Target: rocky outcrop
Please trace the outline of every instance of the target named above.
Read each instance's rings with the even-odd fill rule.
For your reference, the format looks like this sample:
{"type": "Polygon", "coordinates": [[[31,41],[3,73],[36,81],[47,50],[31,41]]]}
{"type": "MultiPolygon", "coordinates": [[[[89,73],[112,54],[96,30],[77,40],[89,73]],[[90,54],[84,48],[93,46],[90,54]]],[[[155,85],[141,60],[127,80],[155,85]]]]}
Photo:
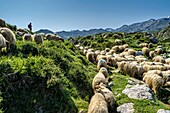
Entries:
{"type": "Polygon", "coordinates": [[[143,99],[154,100],[153,94],[151,89],[143,82],[133,78],[132,78],[128,80],[128,83],[126,87],[126,88],[121,92],[125,94],[130,98],[139,99],[143,99]]]}
{"type": "Polygon", "coordinates": [[[123,104],[118,107],[117,108],[117,112],[120,113],[133,113],[134,111],[133,105],[135,104],[132,103],[125,103],[123,104]]]}

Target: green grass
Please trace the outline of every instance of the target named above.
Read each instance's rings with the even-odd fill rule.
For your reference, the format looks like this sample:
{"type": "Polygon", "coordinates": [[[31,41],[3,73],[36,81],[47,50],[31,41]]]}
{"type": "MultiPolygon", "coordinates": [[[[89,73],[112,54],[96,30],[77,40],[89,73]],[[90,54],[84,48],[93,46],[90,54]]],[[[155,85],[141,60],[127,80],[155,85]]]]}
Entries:
{"type": "Polygon", "coordinates": [[[111,88],[113,93],[116,98],[117,103],[118,105],[122,105],[122,104],[131,102],[135,104],[134,105],[135,113],[155,113],[159,110],[157,109],[165,109],[170,110],[170,108],[156,98],[156,97],[155,95],[156,102],[154,102],[150,100],[143,99],[143,100],[134,99],[128,98],[129,97],[121,92],[125,89],[125,88],[128,82],[129,76],[125,76],[119,73],[114,73],[111,75],[113,78],[114,86],[111,88]]]}

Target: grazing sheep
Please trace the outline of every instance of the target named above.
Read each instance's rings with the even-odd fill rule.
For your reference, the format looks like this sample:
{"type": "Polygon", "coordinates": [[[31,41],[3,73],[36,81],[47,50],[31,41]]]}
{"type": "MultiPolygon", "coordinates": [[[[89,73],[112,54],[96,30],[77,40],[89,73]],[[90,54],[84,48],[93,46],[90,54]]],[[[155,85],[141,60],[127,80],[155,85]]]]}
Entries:
{"type": "Polygon", "coordinates": [[[104,86],[100,85],[100,87],[97,91],[102,94],[105,98],[105,100],[107,103],[107,105],[109,113],[114,113],[116,110],[116,100],[113,94],[109,89],[104,86]]]}
{"type": "Polygon", "coordinates": [[[136,51],[133,49],[128,49],[128,54],[130,55],[134,55],[135,56],[136,55],[136,51]]]}
{"type": "Polygon", "coordinates": [[[124,66],[127,62],[123,61],[119,62],[116,63],[116,64],[119,70],[123,70],[124,66]]]}
{"type": "Polygon", "coordinates": [[[107,83],[106,79],[108,76],[108,72],[106,68],[102,67],[97,74],[93,79],[92,83],[92,87],[95,94],[96,93],[98,88],[100,87],[98,86],[102,83],[106,85],[107,87],[107,83]]]}
{"type": "Polygon", "coordinates": [[[166,58],[168,59],[165,59],[165,63],[168,64],[170,64],[170,58],[166,58]]]}
{"type": "Polygon", "coordinates": [[[103,60],[107,61],[107,59],[106,55],[98,55],[96,59],[96,63],[97,62],[102,59],[105,59],[103,60]]]}
{"type": "Polygon", "coordinates": [[[154,62],[158,62],[165,63],[165,59],[161,56],[156,56],[152,59],[154,62]]]}
{"type": "Polygon", "coordinates": [[[110,48],[105,48],[105,52],[109,52],[110,50],[110,48]]]}
{"type": "Polygon", "coordinates": [[[112,56],[115,52],[115,50],[110,50],[109,52],[112,56]]]}
{"type": "Polygon", "coordinates": [[[91,48],[90,48],[86,51],[89,52],[95,52],[95,50],[91,48]]]}
{"type": "Polygon", "coordinates": [[[155,50],[155,54],[158,55],[162,54],[163,53],[163,49],[161,48],[156,48],[155,50]]]}
{"type": "Polygon", "coordinates": [[[6,27],[6,22],[2,19],[0,19],[0,26],[2,27],[6,27]]]}
{"type": "Polygon", "coordinates": [[[163,78],[160,76],[156,74],[147,74],[143,77],[143,81],[146,82],[147,85],[153,90],[156,95],[157,93],[157,92],[160,88],[160,87],[164,86],[164,84],[170,79],[168,78],[163,78]]]}
{"type": "Polygon", "coordinates": [[[17,31],[23,33],[23,36],[25,34],[29,34],[29,33],[26,29],[18,28],[17,31]]]}
{"type": "Polygon", "coordinates": [[[150,51],[148,47],[143,47],[142,49],[142,53],[147,56],[149,56],[149,53],[150,51]]]}
{"type": "MultiPolygon", "coordinates": [[[[48,39],[49,39],[51,34],[46,34],[46,39],[48,39]],[[49,38],[47,38],[47,37],[48,37],[49,38]]],[[[80,44],[75,45],[76,48],[79,48],[80,46],[80,44]]]]}
{"type": "Polygon", "coordinates": [[[43,42],[43,40],[42,35],[38,34],[35,34],[33,37],[35,42],[38,44],[44,43],[43,42]]]}
{"type": "Polygon", "coordinates": [[[99,53],[102,55],[105,55],[106,53],[107,52],[103,50],[99,53]]]}
{"type": "Polygon", "coordinates": [[[96,61],[95,57],[95,53],[93,52],[87,52],[86,56],[87,60],[94,63],[96,61]]]}
{"type": "Polygon", "coordinates": [[[153,47],[153,43],[149,43],[148,48],[152,48],[153,47]]]}
{"type": "Polygon", "coordinates": [[[104,59],[100,59],[97,64],[97,70],[100,70],[101,67],[109,68],[108,67],[107,63],[104,59]]]}
{"type": "Polygon", "coordinates": [[[2,50],[2,48],[6,47],[6,42],[7,42],[5,38],[4,38],[2,34],[0,34],[0,53],[2,50]]]}
{"type": "Polygon", "coordinates": [[[119,48],[119,52],[123,52],[124,51],[124,47],[120,45],[119,48]]]}
{"type": "Polygon", "coordinates": [[[24,34],[23,39],[23,41],[34,41],[34,39],[32,35],[30,34],[24,34]]]}
{"type": "Polygon", "coordinates": [[[121,45],[122,43],[123,42],[119,39],[116,39],[115,42],[117,45],[121,45]]]}
{"type": "Polygon", "coordinates": [[[107,102],[105,101],[105,97],[100,93],[96,93],[96,95],[95,93],[91,99],[88,109],[88,113],[110,113],[108,111],[107,102]]]}
{"type": "Polygon", "coordinates": [[[129,45],[128,44],[124,44],[123,46],[125,51],[126,48],[129,48],[129,45]]]}
{"type": "Polygon", "coordinates": [[[150,51],[149,54],[149,58],[151,58],[152,59],[155,55],[155,51],[150,51]]]}
{"type": "Polygon", "coordinates": [[[113,46],[111,50],[114,50],[116,54],[118,51],[119,53],[119,46],[113,46]]]}
{"type": "Polygon", "coordinates": [[[142,47],[148,47],[148,44],[146,43],[142,43],[138,45],[140,46],[138,47],[140,47],[144,48],[142,47]]]}
{"type": "Polygon", "coordinates": [[[83,52],[84,56],[85,55],[87,54],[87,50],[85,49],[83,52]]]}
{"type": "Polygon", "coordinates": [[[10,50],[11,46],[11,45],[16,43],[16,39],[15,35],[9,28],[3,27],[1,28],[0,29],[0,35],[1,33],[6,40],[7,40],[6,45],[7,43],[7,50],[10,50]]]}

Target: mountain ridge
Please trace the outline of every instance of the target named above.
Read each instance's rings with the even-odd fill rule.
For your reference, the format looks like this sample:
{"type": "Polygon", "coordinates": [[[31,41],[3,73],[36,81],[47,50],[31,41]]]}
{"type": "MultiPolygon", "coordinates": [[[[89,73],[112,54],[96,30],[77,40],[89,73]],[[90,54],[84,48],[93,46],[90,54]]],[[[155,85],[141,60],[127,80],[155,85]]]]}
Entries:
{"type": "Polygon", "coordinates": [[[74,38],[80,36],[84,36],[97,34],[105,32],[128,32],[126,33],[135,32],[152,32],[161,30],[169,25],[170,21],[170,16],[167,17],[158,19],[150,19],[146,21],[141,22],[137,22],[129,25],[123,25],[120,27],[115,29],[111,28],[104,28],[106,29],[101,28],[97,29],[81,30],[62,31],[54,32],[47,29],[41,29],[38,31],[36,32],[38,33],[42,32],[46,34],[49,33],[57,33],[57,34],[65,39],[67,39],[71,37],[74,38]]]}

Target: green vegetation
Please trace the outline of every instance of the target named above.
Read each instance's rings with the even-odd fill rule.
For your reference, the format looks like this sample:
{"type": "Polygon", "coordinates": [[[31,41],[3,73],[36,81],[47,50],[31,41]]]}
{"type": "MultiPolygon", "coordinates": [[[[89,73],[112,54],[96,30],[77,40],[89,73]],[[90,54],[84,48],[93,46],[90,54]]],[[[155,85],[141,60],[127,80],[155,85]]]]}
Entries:
{"type": "Polygon", "coordinates": [[[75,113],[82,108],[87,109],[89,100],[92,95],[91,85],[92,79],[96,73],[96,66],[86,60],[86,58],[80,54],[78,50],[71,44],[66,41],[64,43],[60,41],[59,42],[51,41],[45,41],[42,45],[38,45],[33,42],[27,42],[17,41],[16,47],[12,49],[11,55],[6,55],[5,51],[0,58],[0,79],[1,101],[1,105],[2,111],[9,113],[14,112],[20,113],[27,112],[38,112],[42,111],[48,113],[54,112],[71,113],[75,113]]]}
{"type": "MultiPolygon", "coordinates": [[[[13,113],[23,113],[27,112],[34,113],[42,112],[49,113],[57,112],[62,113],[76,113],[82,109],[83,109],[87,112],[89,102],[93,94],[91,86],[92,81],[97,72],[96,65],[89,62],[74,46],[71,42],[81,43],[81,45],[86,46],[90,46],[96,50],[98,49],[102,50],[107,47],[112,48],[115,44],[116,46],[115,39],[119,39],[122,40],[122,44],[127,44],[136,50],[141,50],[140,43],[144,42],[148,43],[149,34],[145,33],[103,33],[92,36],[78,37],[74,39],[70,38],[69,40],[64,42],[46,41],[42,44],[38,45],[34,42],[25,41],[25,42],[22,41],[22,37],[17,36],[17,42],[15,47],[13,47],[10,53],[2,52],[0,58],[0,112],[13,113]]],[[[156,95],[155,98],[156,102],[145,100],[130,99],[126,95],[122,94],[122,91],[125,87],[127,83],[129,76],[125,76],[120,73],[113,72],[109,76],[113,78],[114,86],[112,87],[112,91],[116,98],[118,105],[129,102],[134,102],[135,113],[145,113],[143,112],[153,113],[157,112],[157,110],[161,108],[170,110],[170,107],[164,104],[165,103],[170,105],[170,99],[168,98],[170,93],[162,89],[161,91],[163,95],[159,95],[159,101],[156,95]]],[[[166,44],[169,42],[159,42],[158,44],[154,44],[152,50],[158,45],[162,45],[166,52],[169,48],[170,44],[166,44]]],[[[8,27],[15,31],[15,26],[8,25],[8,27]]]]}

